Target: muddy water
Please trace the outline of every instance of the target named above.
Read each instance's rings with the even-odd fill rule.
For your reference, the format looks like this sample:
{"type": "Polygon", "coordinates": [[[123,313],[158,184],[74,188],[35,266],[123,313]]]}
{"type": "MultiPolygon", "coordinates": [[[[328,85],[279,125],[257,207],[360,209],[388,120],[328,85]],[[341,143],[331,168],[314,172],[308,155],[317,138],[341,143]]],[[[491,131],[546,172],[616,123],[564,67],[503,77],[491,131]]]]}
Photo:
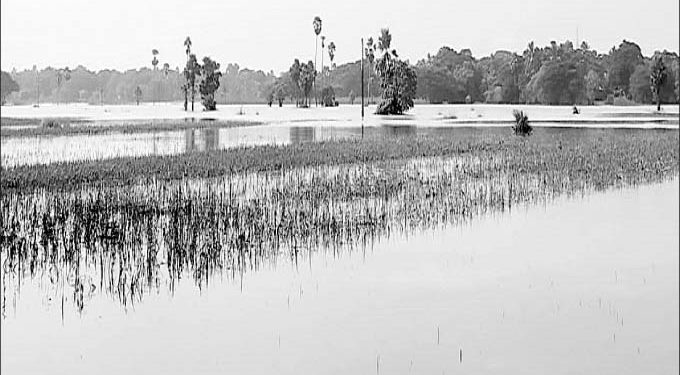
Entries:
{"type": "Polygon", "coordinates": [[[241,277],[216,279],[200,291],[188,279],[179,284],[172,297],[164,289],[125,311],[111,296],[96,294],[81,315],[66,309],[63,318],[58,301],[46,299],[40,284],[24,284],[16,304],[2,322],[2,373],[16,373],[270,373],[399,374],[416,373],[569,373],[625,374],[678,372],[678,199],[679,185],[677,177],[671,182],[594,194],[582,198],[560,199],[545,206],[512,209],[511,213],[479,218],[464,226],[444,228],[384,239],[372,247],[339,252],[320,250],[294,264],[285,256],[241,277]]]}

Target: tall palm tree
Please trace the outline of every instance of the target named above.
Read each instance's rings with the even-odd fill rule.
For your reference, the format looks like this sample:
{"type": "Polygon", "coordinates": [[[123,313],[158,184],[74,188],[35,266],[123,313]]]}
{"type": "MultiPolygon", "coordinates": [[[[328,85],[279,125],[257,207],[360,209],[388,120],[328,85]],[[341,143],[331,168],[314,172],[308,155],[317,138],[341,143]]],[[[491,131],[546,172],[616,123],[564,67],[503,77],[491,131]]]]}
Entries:
{"type": "Polygon", "coordinates": [[[374,61],[375,57],[375,48],[373,38],[369,37],[366,44],[367,46],[365,49],[365,54],[367,58],[369,63],[368,74],[369,75],[367,84],[367,94],[370,105],[371,98],[370,91],[370,85],[372,78],[372,65],[374,61]]]}
{"type": "MultiPolygon", "coordinates": [[[[320,17],[319,16],[315,16],[313,21],[313,25],[315,36],[316,34],[315,51],[315,56],[314,65],[316,66],[317,62],[318,38],[322,30],[322,21],[320,17]]],[[[316,91],[316,86],[314,82],[315,100],[315,102],[318,107],[318,105],[316,91]]]]}
{"type": "MultiPolygon", "coordinates": [[[[185,66],[184,74],[185,72],[185,82],[182,86],[182,89],[184,93],[184,110],[187,111],[188,109],[188,80],[187,76],[188,72],[185,66]]],[[[187,64],[189,61],[189,57],[191,53],[191,48],[192,44],[191,40],[189,36],[187,36],[184,42],[186,57],[187,55],[187,64]]]]}
{"type": "Polygon", "coordinates": [[[323,64],[324,58],[325,38],[322,34],[321,39],[322,52],[321,59],[321,79],[322,91],[324,87],[324,62],[323,64]]]}
{"type": "Polygon", "coordinates": [[[334,42],[330,42],[328,46],[328,52],[331,63],[331,67],[333,67],[333,63],[334,57],[335,56],[336,46],[334,42]]]}
{"type": "MultiPolygon", "coordinates": [[[[152,63],[154,74],[154,78],[155,78],[157,70],[157,66],[159,62],[158,58],[157,60],[157,56],[160,52],[156,49],[152,49],[152,54],[153,56],[152,63]]],[[[154,105],[156,100],[157,94],[157,87],[158,86],[154,87],[153,103],[154,105]]]]}

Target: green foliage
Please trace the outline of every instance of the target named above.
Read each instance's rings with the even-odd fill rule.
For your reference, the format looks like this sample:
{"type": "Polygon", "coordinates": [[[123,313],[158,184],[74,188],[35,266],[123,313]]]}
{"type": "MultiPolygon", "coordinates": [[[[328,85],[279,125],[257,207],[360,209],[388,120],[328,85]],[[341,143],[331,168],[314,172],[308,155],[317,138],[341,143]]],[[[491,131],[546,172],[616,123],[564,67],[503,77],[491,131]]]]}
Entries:
{"type": "Polygon", "coordinates": [[[635,69],[630,78],[629,85],[629,91],[632,98],[635,102],[647,104],[652,102],[653,98],[652,90],[650,90],[650,67],[646,64],[640,64],[635,69]]]}
{"type": "Polygon", "coordinates": [[[661,96],[661,88],[665,81],[667,76],[666,67],[661,57],[656,57],[651,68],[650,77],[650,84],[652,93],[655,100],[657,104],[657,110],[660,110],[661,96]]]}
{"type": "Polygon", "coordinates": [[[0,74],[0,104],[4,105],[6,100],[7,96],[13,92],[19,91],[19,86],[10,75],[9,73],[2,71],[0,74]]]}
{"type": "Polygon", "coordinates": [[[515,125],[511,126],[515,135],[524,136],[530,136],[533,130],[532,126],[529,124],[529,120],[527,115],[523,111],[519,110],[513,110],[513,115],[515,119],[515,125]]]}
{"type": "Polygon", "coordinates": [[[316,77],[316,72],[313,61],[309,61],[308,63],[301,66],[300,76],[299,81],[300,87],[305,99],[303,106],[308,107],[309,105],[309,97],[315,81],[316,77]]]}
{"type": "Polygon", "coordinates": [[[199,89],[201,96],[203,107],[208,111],[216,110],[215,92],[220,88],[220,78],[222,74],[219,70],[220,68],[220,64],[212,60],[208,57],[203,57],[203,64],[201,67],[201,74],[203,78],[199,85],[199,89]]]}
{"type": "Polygon", "coordinates": [[[139,105],[139,103],[142,97],[142,90],[140,86],[137,86],[135,89],[134,93],[136,100],[136,104],[139,105]]]}
{"type": "Polygon", "coordinates": [[[554,105],[563,104],[575,104],[580,103],[585,93],[583,77],[579,73],[578,67],[572,62],[551,61],[543,65],[539,71],[532,79],[528,86],[529,96],[542,103],[554,105]]]}
{"type": "MultiPolygon", "coordinates": [[[[183,89],[191,99],[191,110],[194,111],[194,106],[195,96],[197,89],[197,82],[201,74],[201,67],[198,62],[195,54],[190,54],[183,72],[184,74],[185,81],[183,89]]],[[[187,109],[185,102],[185,110],[187,109]]]]}
{"type": "Polygon", "coordinates": [[[413,100],[416,96],[417,80],[415,69],[406,62],[399,60],[397,53],[394,49],[390,51],[391,40],[392,38],[388,29],[382,29],[379,39],[378,48],[383,52],[383,56],[377,60],[375,68],[381,82],[381,87],[383,91],[381,101],[377,106],[376,114],[388,115],[395,114],[402,114],[412,108],[414,104],[413,100]]]}
{"type": "Polygon", "coordinates": [[[643,57],[639,46],[635,43],[623,40],[618,49],[614,47],[610,52],[608,62],[609,80],[611,89],[620,89],[626,94],[629,90],[629,86],[630,78],[637,66],[643,62],[643,57]]]}
{"type": "Polygon", "coordinates": [[[332,86],[327,86],[322,89],[321,98],[322,96],[322,105],[326,107],[331,107],[336,106],[335,93],[332,86]]]}

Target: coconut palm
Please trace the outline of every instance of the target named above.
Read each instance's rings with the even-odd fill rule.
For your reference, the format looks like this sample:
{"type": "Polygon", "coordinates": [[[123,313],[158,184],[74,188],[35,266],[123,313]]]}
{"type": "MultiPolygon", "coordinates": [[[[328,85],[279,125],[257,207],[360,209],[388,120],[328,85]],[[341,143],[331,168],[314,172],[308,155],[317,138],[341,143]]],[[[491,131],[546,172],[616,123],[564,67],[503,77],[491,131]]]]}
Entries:
{"type": "Polygon", "coordinates": [[[323,64],[324,58],[325,38],[322,34],[321,39],[322,52],[321,59],[321,70],[320,68],[321,76],[321,81],[322,89],[323,91],[324,79],[324,62],[323,64]]]}
{"type": "Polygon", "coordinates": [[[336,48],[335,44],[334,42],[330,42],[328,46],[328,52],[331,63],[331,67],[333,66],[333,62],[335,54],[336,48]]]}
{"type": "Polygon", "coordinates": [[[70,80],[71,76],[71,72],[69,68],[65,66],[65,68],[57,70],[57,103],[59,103],[61,98],[60,97],[61,87],[63,83],[70,80]]]}
{"type": "Polygon", "coordinates": [[[367,58],[369,63],[368,74],[369,75],[367,84],[368,83],[367,87],[369,102],[369,104],[371,99],[370,90],[370,85],[372,78],[372,65],[374,61],[375,57],[375,48],[373,38],[369,37],[367,41],[365,51],[365,55],[367,58]]]}
{"type": "MultiPolygon", "coordinates": [[[[314,65],[316,66],[317,61],[318,39],[320,32],[321,34],[322,28],[322,21],[320,17],[319,16],[315,16],[313,22],[313,24],[314,32],[316,36],[315,49],[315,56],[314,65]]],[[[315,102],[318,106],[318,102],[316,102],[316,94],[315,96],[315,102]]],[[[316,85],[314,84],[315,92],[316,90],[316,85]]]]}
{"type": "MultiPolygon", "coordinates": [[[[152,49],[152,54],[153,56],[152,63],[154,74],[154,79],[157,71],[157,66],[159,62],[158,58],[157,60],[157,56],[160,52],[156,49],[152,49]]],[[[155,104],[156,99],[157,95],[157,84],[154,88],[153,103],[155,104]]]]}
{"type": "MultiPolygon", "coordinates": [[[[184,71],[185,79],[186,77],[185,82],[182,86],[182,90],[184,94],[184,110],[187,111],[188,109],[188,88],[189,90],[188,81],[188,75],[187,68],[185,67],[184,71]]],[[[191,40],[189,36],[187,36],[184,42],[186,57],[187,55],[187,64],[188,66],[189,59],[191,52],[191,48],[192,44],[191,40]]]]}

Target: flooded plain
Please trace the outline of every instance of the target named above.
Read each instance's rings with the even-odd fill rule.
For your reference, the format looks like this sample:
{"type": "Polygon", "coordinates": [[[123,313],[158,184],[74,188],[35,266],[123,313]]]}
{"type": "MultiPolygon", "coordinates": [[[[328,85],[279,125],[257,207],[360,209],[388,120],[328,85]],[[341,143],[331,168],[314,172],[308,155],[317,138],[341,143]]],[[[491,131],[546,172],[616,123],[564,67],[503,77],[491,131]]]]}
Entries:
{"type": "Polygon", "coordinates": [[[366,373],[370,374],[447,373],[479,373],[570,374],[576,372],[606,374],[678,373],[678,179],[671,181],[559,199],[539,205],[516,205],[508,212],[483,215],[461,225],[443,226],[379,237],[375,242],[351,248],[318,248],[294,260],[286,252],[258,264],[256,272],[217,272],[199,289],[189,280],[181,280],[171,292],[163,287],[126,308],[106,293],[94,293],[81,312],[45,294],[45,277],[25,279],[20,289],[3,291],[15,299],[2,322],[2,373],[97,373],[114,374],[136,372],[188,373],[366,373]]]}
{"type": "MultiPolygon", "coordinates": [[[[408,115],[393,117],[373,115],[374,107],[365,108],[366,117],[362,122],[359,106],[300,109],[293,106],[269,107],[263,105],[235,106],[220,106],[216,112],[183,112],[176,103],[137,106],[44,105],[38,108],[25,106],[3,107],[2,117],[27,118],[70,118],[90,121],[87,126],[102,124],[119,126],[122,131],[126,125],[147,121],[163,123],[163,119],[172,120],[199,121],[196,127],[182,130],[135,133],[114,132],[102,134],[34,136],[30,137],[4,137],[1,141],[1,162],[4,167],[85,160],[97,160],[129,156],[170,155],[246,146],[274,145],[343,139],[358,139],[364,136],[390,137],[408,134],[428,134],[434,132],[451,135],[458,127],[510,127],[512,110],[523,106],[495,105],[418,105],[408,115]],[[246,127],[211,128],[209,120],[242,121],[246,127]]],[[[534,126],[545,127],[678,129],[678,106],[668,106],[660,113],[650,106],[624,107],[583,107],[579,115],[572,114],[570,107],[524,106],[534,126]]]]}

